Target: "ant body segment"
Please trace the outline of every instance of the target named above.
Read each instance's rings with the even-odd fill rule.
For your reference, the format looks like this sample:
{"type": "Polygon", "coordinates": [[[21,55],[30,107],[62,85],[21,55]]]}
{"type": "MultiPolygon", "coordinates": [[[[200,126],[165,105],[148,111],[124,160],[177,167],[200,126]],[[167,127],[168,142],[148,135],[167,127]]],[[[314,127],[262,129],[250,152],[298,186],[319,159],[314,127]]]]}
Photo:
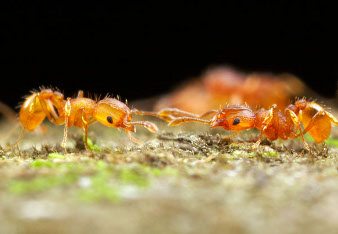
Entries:
{"type": "Polygon", "coordinates": [[[141,125],[153,132],[157,132],[158,130],[157,126],[153,123],[140,121],[141,122],[132,122],[132,111],[122,102],[113,98],[107,98],[97,101],[83,97],[83,91],[79,91],[76,98],[68,98],[65,100],[62,93],[49,89],[43,89],[39,92],[35,92],[27,97],[21,107],[19,114],[19,118],[23,129],[17,141],[5,149],[6,151],[18,144],[23,137],[25,131],[32,131],[38,127],[46,117],[53,123],[57,125],[64,125],[64,135],[62,143],[62,147],[65,148],[67,139],[68,128],[72,126],[83,128],[85,133],[84,142],[86,150],[90,152],[91,151],[87,143],[88,130],[88,126],[96,121],[109,127],[118,127],[125,129],[129,138],[136,143],[142,143],[133,137],[129,132],[135,132],[135,125],[141,125]]]}
{"type": "Polygon", "coordinates": [[[317,143],[323,142],[329,137],[331,129],[331,123],[338,125],[338,120],[321,106],[314,102],[308,102],[303,99],[289,105],[282,113],[278,110],[277,105],[273,105],[269,110],[261,109],[255,112],[245,105],[231,105],[219,110],[211,110],[201,115],[197,115],[174,108],[167,108],[163,109],[158,112],[149,112],[134,110],[138,115],[148,115],[158,117],[169,122],[169,126],[175,126],[185,122],[194,121],[209,124],[211,128],[221,127],[226,130],[235,131],[236,133],[225,138],[234,138],[240,131],[248,129],[256,128],[260,131],[260,135],[253,147],[253,149],[257,148],[261,141],[264,134],[270,140],[275,140],[280,139],[284,140],[301,136],[305,148],[310,151],[310,148],[303,136],[307,131],[317,143]],[[204,118],[211,114],[214,114],[210,120],[204,118]],[[301,123],[303,124],[304,130],[301,129],[301,123]]]}

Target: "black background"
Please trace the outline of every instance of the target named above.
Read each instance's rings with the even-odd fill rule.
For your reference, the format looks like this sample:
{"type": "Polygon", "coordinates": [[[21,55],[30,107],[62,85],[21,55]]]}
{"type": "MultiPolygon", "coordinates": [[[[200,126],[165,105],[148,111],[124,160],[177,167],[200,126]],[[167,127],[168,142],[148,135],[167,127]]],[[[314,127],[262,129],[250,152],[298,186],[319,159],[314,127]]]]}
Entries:
{"type": "Polygon", "coordinates": [[[309,87],[326,97],[336,96],[338,69],[336,46],[338,42],[335,33],[338,27],[335,21],[334,8],[325,1],[270,1],[240,1],[235,0],[223,2],[208,1],[195,3],[182,1],[176,4],[155,4],[127,1],[117,4],[109,4],[96,2],[64,3],[57,1],[10,1],[0,9],[2,27],[0,49],[1,67],[0,71],[1,83],[0,100],[15,107],[29,91],[42,85],[56,87],[65,92],[65,96],[73,96],[79,89],[98,94],[117,94],[130,100],[149,97],[167,92],[185,79],[198,75],[208,66],[218,64],[228,64],[247,71],[291,72],[303,79],[309,87]]]}

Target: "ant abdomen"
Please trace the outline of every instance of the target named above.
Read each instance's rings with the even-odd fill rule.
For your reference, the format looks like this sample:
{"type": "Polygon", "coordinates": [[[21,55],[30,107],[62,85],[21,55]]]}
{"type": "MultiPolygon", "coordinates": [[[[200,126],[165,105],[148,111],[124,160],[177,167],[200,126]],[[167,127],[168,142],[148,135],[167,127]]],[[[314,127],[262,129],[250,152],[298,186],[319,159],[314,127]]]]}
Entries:
{"type": "Polygon", "coordinates": [[[37,99],[37,94],[34,93],[27,98],[23,104],[19,114],[20,120],[21,123],[25,130],[32,131],[40,125],[45,118],[46,116],[45,112],[43,110],[38,98],[37,99]]]}
{"type": "Polygon", "coordinates": [[[302,112],[302,122],[305,129],[309,126],[309,124],[313,125],[308,131],[314,140],[318,143],[325,141],[330,135],[331,129],[331,121],[330,117],[326,114],[324,109],[319,105],[317,103],[311,102],[309,103],[308,103],[306,107],[302,112]],[[314,120],[313,120],[315,117],[315,124],[313,124],[314,120]]]}

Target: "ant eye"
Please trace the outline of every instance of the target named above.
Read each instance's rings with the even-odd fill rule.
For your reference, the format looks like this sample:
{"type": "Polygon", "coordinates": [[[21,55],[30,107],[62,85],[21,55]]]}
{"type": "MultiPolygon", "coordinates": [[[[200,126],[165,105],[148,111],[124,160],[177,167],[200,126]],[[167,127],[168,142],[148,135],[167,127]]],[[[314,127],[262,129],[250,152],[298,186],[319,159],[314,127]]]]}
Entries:
{"type": "Polygon", "coordinates": [[[111,116],[107,116],[107,121],[112,124],[113,122],[113,118],[111,116]]]}
{"type": "Polygon", "coordinates": [[[235,118],[233,122],[233,125],[236,125],[240,123],[240,118],[235,118]]]}

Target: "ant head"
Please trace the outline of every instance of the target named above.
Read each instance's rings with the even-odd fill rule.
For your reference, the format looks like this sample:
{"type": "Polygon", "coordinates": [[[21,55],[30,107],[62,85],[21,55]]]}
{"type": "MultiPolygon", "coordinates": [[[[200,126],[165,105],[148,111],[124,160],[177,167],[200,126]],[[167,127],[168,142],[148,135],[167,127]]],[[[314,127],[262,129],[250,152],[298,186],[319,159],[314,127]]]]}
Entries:
{"type": "Polygon", "coordinates": [[[93,115],[96,120],[105,125],[109,127],[121,127],[129,131],[134,131],[134,126],[130,125],[129,123],[131,120],[131,113],[129,108],[123,103],[122,102],[112,98],[105,98],[97,103],[95,108],[94,115],[93,115]]]}
{"type": "Polygon", "coordinates": [[[229,106],[223,109],[215,115],[211,121],[211,126],[212,128],[220,126],[227,130],[236,131],[253,128],[254,126],[255,119],[255,115],[252,110],[245,106],[237,105],[232,105],[234,106],[229,106]]]}

